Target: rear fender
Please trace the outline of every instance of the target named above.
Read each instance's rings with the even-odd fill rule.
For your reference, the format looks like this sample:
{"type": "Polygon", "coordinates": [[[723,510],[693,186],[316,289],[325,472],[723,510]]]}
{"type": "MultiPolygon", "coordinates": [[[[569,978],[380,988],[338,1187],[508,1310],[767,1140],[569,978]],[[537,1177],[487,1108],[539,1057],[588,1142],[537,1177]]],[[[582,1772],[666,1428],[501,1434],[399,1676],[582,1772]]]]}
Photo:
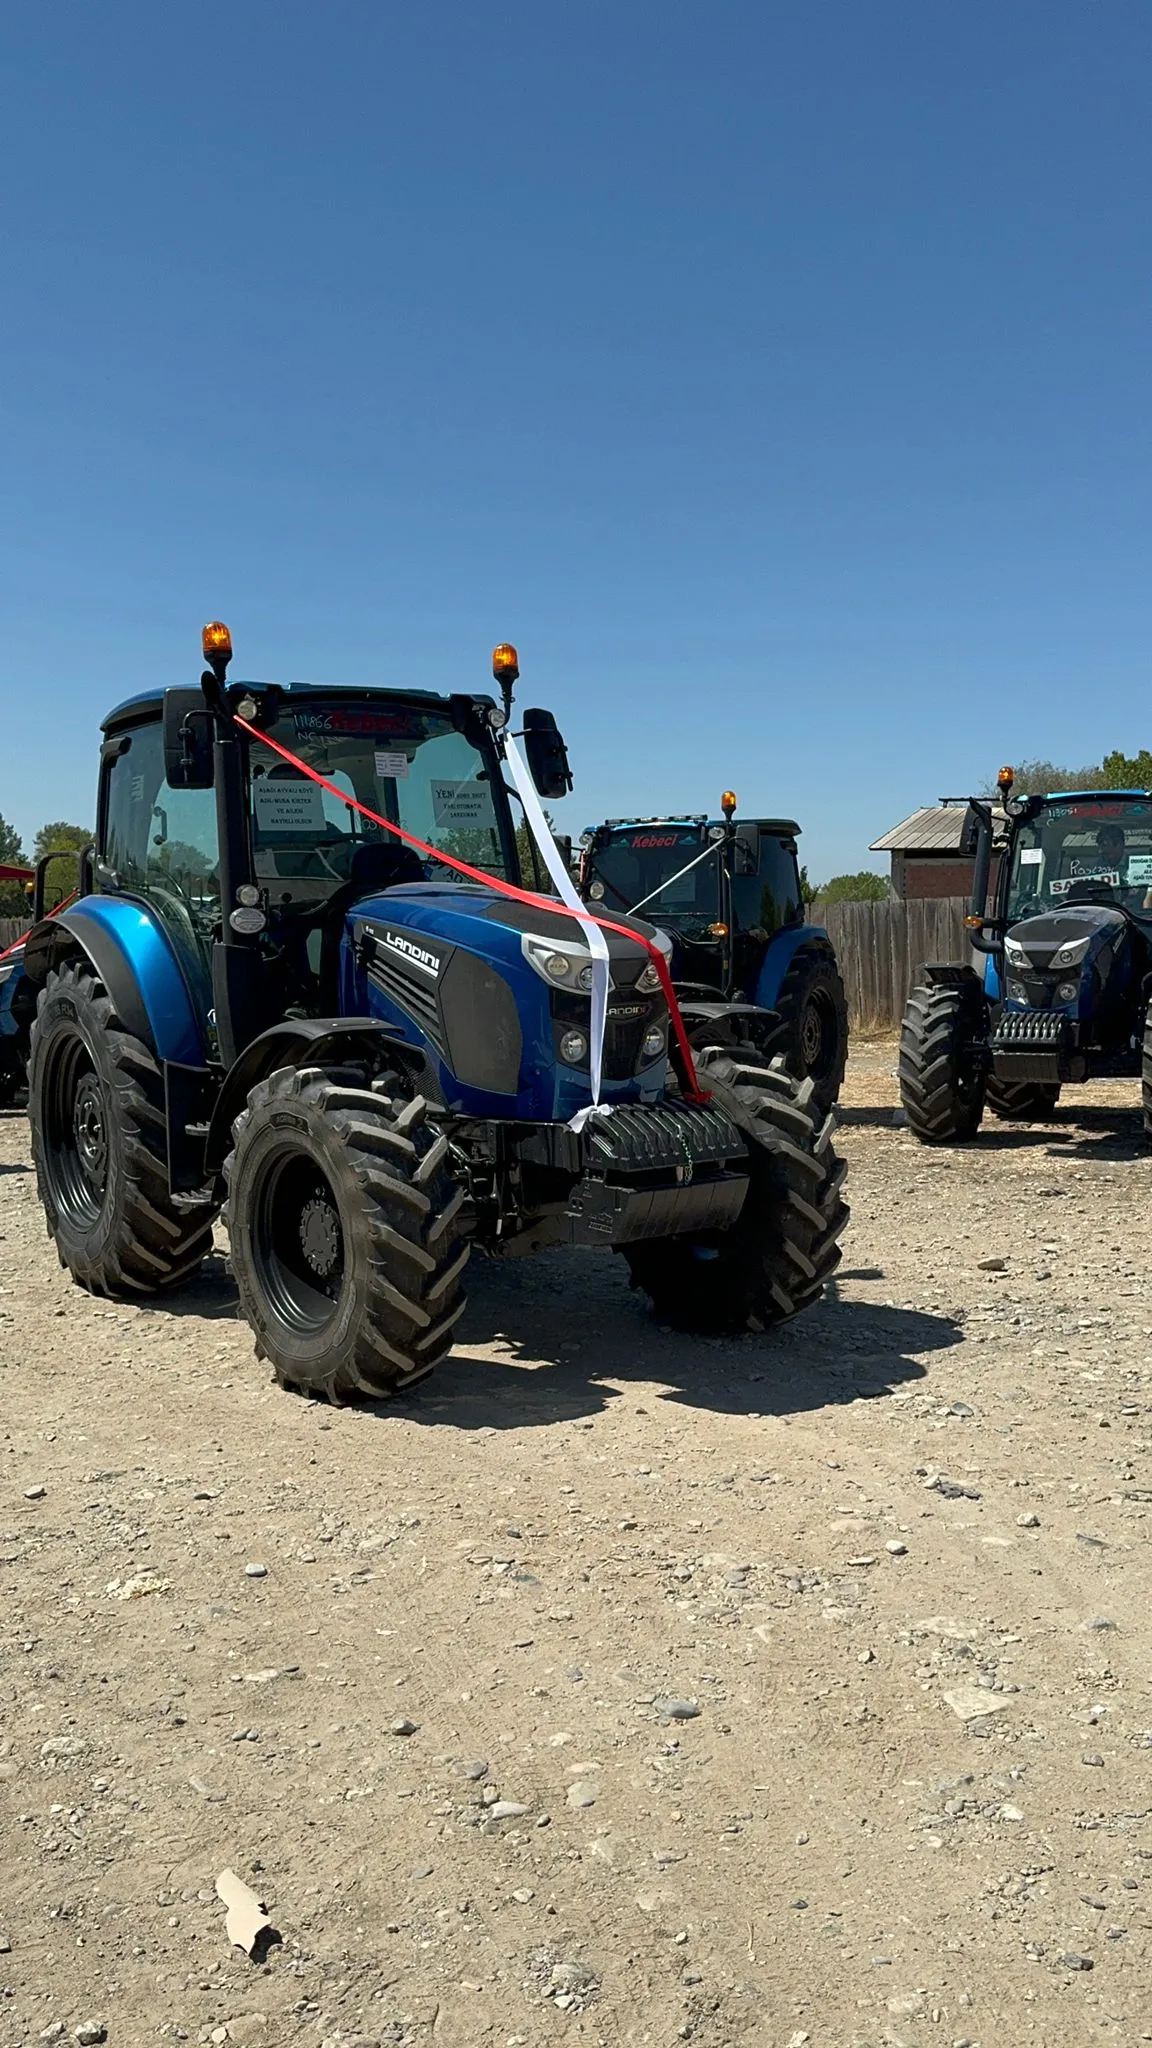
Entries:
{"type": "Polygon", "coordinates": [[[159,1059],[201,1067],[207,1060],[206,1033],[171,940],[155,910],[141,901],[122,897],[96,895],[84,898],[67,910],[36,925],[27,937],[24,970],[31,982],[42,988],[50,971],[68,957],[85,956],[105,988],[124,1029],[150,1047],[159,1059]]]}
{"type": "Polygon", "coordinates": [[[805,947],[817,947],[821,952],[834,953],[831,942],[824,928],[802,925],[783,928],[775,933],[770,940],[761,965],[755,991],[756,1005],[770,1010],[777,1000],[785,977],[797,953],[805,947]]]}
{"type": "Polygon", "coordinates": [[[206,1147],[206,1167],[211,1174],[218,1172],[231,1147],[231,1124],[243,1108],[253,1087],[272,1073],[287,1067],[328,1066],[360,1062],[383,1053],[389,1061],[405,1067],[419,1091],[436,1101],[441,1094],[424,1051],[404,1041],[392,1028],[376,1019],[358,1017],[346,1019],[296,1019],[277,1024],[250,1042],[225,1076],[211,1116],[206,1147]]]}

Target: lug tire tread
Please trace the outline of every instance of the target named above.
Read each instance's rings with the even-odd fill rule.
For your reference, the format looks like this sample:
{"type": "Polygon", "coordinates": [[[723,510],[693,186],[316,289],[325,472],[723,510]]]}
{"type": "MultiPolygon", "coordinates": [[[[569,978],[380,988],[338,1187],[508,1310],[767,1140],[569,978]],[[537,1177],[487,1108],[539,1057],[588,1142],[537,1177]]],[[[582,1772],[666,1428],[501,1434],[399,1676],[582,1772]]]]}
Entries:
{"type": "Polygon", "coordinates": [[[723,1334],[762,1329],[789,1320],[816,1302],[841,1259],[839,1240],[849,1218],[841,1192],[845,1169],[830,1144],[831,1119],[822,1117],[809,1084],[795,1080],[779,1060],[764,1070],[736,1060],[723,1048],[706,1048],[697,1055],[697,1069],[717,1108],[729,1114],[749,1141],[750,1188],[737,1222],[719,1238],[717,1259],[696,1260],[689,1239],[674,1237],[624,1247],[634,1283],[650,1296],[657,1316],[684,1329],[723,1334]]]}

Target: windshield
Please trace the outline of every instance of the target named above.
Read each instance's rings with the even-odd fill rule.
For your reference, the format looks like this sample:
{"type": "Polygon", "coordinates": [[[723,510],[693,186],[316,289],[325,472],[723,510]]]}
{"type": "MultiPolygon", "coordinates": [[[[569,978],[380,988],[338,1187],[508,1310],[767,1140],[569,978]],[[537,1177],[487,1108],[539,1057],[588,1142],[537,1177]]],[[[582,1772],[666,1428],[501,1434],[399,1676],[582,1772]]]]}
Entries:
{"type": "Polygon", "coordinates": [[[1047,804],[1033,819],[1019,826],[1014,839],[1008,893],[1009,922],[1079,902],[1119,905],[1140,918],[1152,918],[1152,799],[1148,798],[1089,800],[1047,804]]]}
{"type": "MultiPolygon", "coordinates": [[[[507,873],[493,794],[494,753],[490,763],[453,724],[449,713],[392,699],[380,702],[307,700],[284,708],[268,733],[344,792],[427,843],[498,877],[507,873]]],[[[250,751],[253,848],[256,875],[276,901],[320,899],[349,877],[356,848],[389,836],[354,809],[254,742],[250,751]]],[[[429,861],[430,879],[453,880],[452,871],[429,861]]]]}
{"type": "Polygon", "coordinates": [[[631,909],[643,902],[657,920],[716,920],[720,914],[719,863],[715,857],[699,859],[707,844],[699,825],[658,825],[629,828],[615,834],[591,851],[586,872],[589,896],[612,909],[631,909]]]}

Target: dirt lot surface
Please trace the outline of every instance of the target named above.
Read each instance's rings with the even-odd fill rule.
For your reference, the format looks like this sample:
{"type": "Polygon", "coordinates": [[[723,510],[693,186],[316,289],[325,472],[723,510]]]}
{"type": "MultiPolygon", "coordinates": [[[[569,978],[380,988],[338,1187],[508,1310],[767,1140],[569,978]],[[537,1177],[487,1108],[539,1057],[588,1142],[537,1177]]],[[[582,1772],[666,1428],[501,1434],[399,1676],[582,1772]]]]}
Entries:
{"type": "Polygon", "coordinates": [[[534,2048],[556,2042],[820,2047],[1152,2041],[1152,1179],[1128,1084],[1075,1092],[1051,1127],[992,1127],[978,1147],[929,1153],[893,1123],[892,1045],[854,1056],[843,1132],[853,1209],[841,1281],[823,1307],[780,1335],[710,1345],[659,1332],[613,1259],[558,1255],[514,1270],[477,1265],[457,1351],[424,1388],[386,1409],[334,1410],[278,1392],[254,1358],[221,1259],[181,1298],[137,1310],[92,1300],[68,1284],[43,1233],[21,1115],[0,1118],[0,1439],[0,2041],[212,2042],[534,2048]],[[229,1945],[215,1880],[228,1867],[255,1888],[281,1937],[261,1964],[229,1945]]]}

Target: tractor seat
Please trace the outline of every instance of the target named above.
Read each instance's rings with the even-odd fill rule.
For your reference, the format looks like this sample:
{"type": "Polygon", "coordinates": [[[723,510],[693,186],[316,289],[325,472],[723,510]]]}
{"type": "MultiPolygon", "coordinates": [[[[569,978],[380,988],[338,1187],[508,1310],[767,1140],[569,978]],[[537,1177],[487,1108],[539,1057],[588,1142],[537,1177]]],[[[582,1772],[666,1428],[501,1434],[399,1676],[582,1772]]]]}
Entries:
{"type": "Polygon", "coordinates": [[[353,904],[365,897],[407,883],[426,881],[426,869],[414,850],[400,842],[383,840],[360,843],[353,853],[349,878],[337,887],[324,905],[318,921],[321,933],[318,991],[321,1015],[336,1016],[339,1012],[339,969],[341,945],[346,917],[353,904]]]}

